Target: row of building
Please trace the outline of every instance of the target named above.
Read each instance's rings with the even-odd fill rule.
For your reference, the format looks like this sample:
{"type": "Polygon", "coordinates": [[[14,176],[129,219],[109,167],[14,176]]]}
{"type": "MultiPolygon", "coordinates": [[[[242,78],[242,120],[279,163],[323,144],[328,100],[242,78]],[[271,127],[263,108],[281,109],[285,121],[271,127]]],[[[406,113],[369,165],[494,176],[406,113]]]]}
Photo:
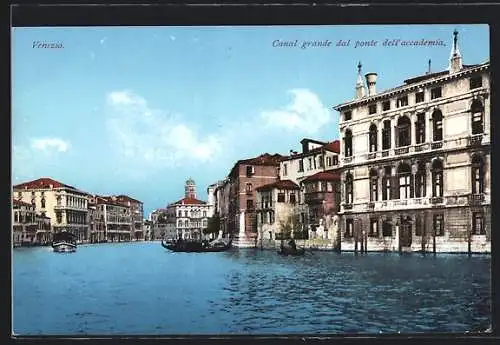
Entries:
{"type": "Polygon", "coordinates": [[[355,86],[355,98],[334,107],[340,117],[339,124],[340,140],[327,142],[303,138],[301,153],[291,150],[288,155],[266,154],[236,162],[225,179],[210,186],[208,191],[222,232],[234,238],[234,244],[239,247],[274,246],[277,240],[292,237],[303,240],[306,245],[352,251],[491,252],[490,101],[489,62],[464,66],[458,46],[458,34],[455,30],[448,70],[431,73],[430,64],[427,73],[404,81],[402,85],[380,92],[376,90],[377,73],[367,73],[363,79],[361,62],[355,86]]]}
{"type": "Polygon", "coordinates": [[[113,241],[120,241],[143,240],[149,238],[149,233],[145,230],[143,222],[143,202],[125,195],[109,196],[101,196],[85,192],[74,187],[49,178],[41,178],[13,186],[12,206],[13,246],[30,245],[41,245],[50,243],[54,232],[68,231],[76,235],[78,243],[93,243],[113,241]]]}

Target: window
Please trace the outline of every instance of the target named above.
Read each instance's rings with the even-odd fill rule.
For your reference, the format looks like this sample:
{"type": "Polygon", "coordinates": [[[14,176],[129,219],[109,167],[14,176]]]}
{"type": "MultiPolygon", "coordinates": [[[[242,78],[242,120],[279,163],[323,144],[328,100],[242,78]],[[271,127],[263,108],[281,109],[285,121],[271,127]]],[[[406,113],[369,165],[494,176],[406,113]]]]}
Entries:
{"type": "Polygon", "coordinates": [[[411,169],[409,165],[407,164],[402,164],[398,167],[399,189],[399,198],[401,199],[405,199],[412,198],[413,196],[411,169]]]}
{"type": "Polygon", "coordinates": [[[290,203],[295,204],[296,202],[296,195],[294,193],[290,193],[289,197],[290,201],[290,203]]]}
{"type": "Polygon", "coordinates": [[[415,123],[415,128],[416,144],[420,144],[425,142],[425,114],[417,114],[417,120],[415,123]]]}
{"type": "Polygon", "coordinates": [[[482,104],[480,100],[476,99],[472,102],[471,108],[472,122],[472,134],[474,135],[483,133],[483,111],[484,109],[482,104]]]}
{"type": "Polygon", "coordinates": [[[345,181],[345,185],[346,203],[348,204],[352,204],[353,202],[353,177],[351,173],[347,173],[346,176],[345,181]]]}
{"type": "Polygon", "coordinates": [[[247,209],[253,209],[253,201],[252,199],[248,199],[246,205],[247,203],[247,209]]]}
{"type": "Polygon", "coordinates": [[[352,134],[351,130],[347,129],[345,132],[344,142],[344,146],[345,152],[344,151],[345,157],[351,157],[352,155],[352,134]]]}
{"type": "Polygon", "coordinates": [[[383,222],[382,229],[383,237],[392,237],[392,225],[390,220],[387,220],[383,222]]]}
{"type": "Polygon", "coordinates": [[[56,213],[56,219],[57,223],[61,223],[62,221],[62,214],[60,213],[56,213]]]}
{"type": "Polygon", "coordinates": [[[398,107],[403,107],[408,105],[408,96],[406,95],[397,99],[397,107],[400,108],[398,107]]]}
{"type": "Polygon", "coordinates": [[[382,103],[382,107],[383,111],[391,110],[390,109],[390,101],[388,100],[389,101],[385,101],[382,103]]]}
{"type": "Polygon", "coordinates": [[[437,159],[433,162],[432,167],[432,196],[435,197],[442,197],[443,195],[443,168],[442,161],[438,159],[437,159]]]}
{"type": "Polygon", "coordinates": [[[372,218],[371,220],[370,218],[370,227],[369,234],[367,234],[371,237],[378,237],[378,221],[376,218],[372,218]]]}
{"type": "Polygon", "coordinates": [[[34,207],[35,205],[35,198],[32,198],[31,203],[34,207]]]}
{"type": "Polygon", "coordinates": [[[312,170],[313,168],[313,163],[312,158],[308,158],[308,170],[312,170]]]}
{"type": "Polygon", "coordinates": [[[433,99],[440,98],[442,95],[441,87],[435,87],[437,88],[432,88],[431,91],[431,99],[433,99]]]}
{"type": "Polygon", "coordinates": [[[338,165],[338,156],[334,156],[332,157],[333,163],[333,165],[338,165]]]}
{"type": "Polygon", "coordinates": [[[373,105],[369,105],[368,110],[369,108],[369,114],[375,114],[377,111],[377,105],[375,104],[371,104],[373,105]]]}
{"type": "Polygon", "coordinates": [[[287,163],[283,164],[283,176],[287,176],[287,164],[285,164],[287,163]]]}
{"type": "Polygon", "coordinates": [[[476,77],[472,77],[469,79],[470,85],[470,89],[473,89],[482,87],[482,77],[480,76],[474,76],[476,77]]]}
{"type": "Polygon", "coordinates": [[[247,166],[246,169],[246,173],[247,177],[251,177],[254,173],[254,167],[252,166],[247,166]]]}
{"type": "Polygon", "coordinates": [[[347,111],[345,112],[344,113],[344,121],[348,121],[352,119],[352,113],[351,111],[347,111]]]}
{"type": "Polygon", "coordinates": [[[387,200],[391,199],[391,189],[392,185],[391,180],[391,172],[392,168],[390,166],[386,166],[384,169],[384,175],[382,181],[383,185],[382,194],[382,200],[387,200]]]}
{"type": "Polygon", "coordinates": [[[409,146],[411,143],[411,132],[410,128],[411,126],[411,122],[407,116],[404,116],[399,118],[397,123],[398,137],[398,146],[400,147],[409,146]]]}
{"type": "Polygon", "coordinates": [[[370,172],[370,201],[372,201],[373,202],[378,200],[378,174],[376,169],[371,169],[370,172]]]}
{"type": "Polygon", "coordinates": [[[369,152],[376,152],[377,150],[377,128],[375,124],[373,124],[370,126],[369,133],[369,152]]]}
{"type": "Polygon", "coordinates": [[[188,217],[188,211],[185,211],[184,214],[185,217],[188,217]]]}
{"type": "Polygon", "coordinates": [[[278,202],[282,203],[285,202],[285,194],[281,192],[279,194],[278,192],[277,201],[278,202]]]}
{"type": "Polygon", "coordinates": [[[426,170],[425,163],[421,162],[418,163],[417,171],[415,175],[415,197],[419,198],[420,197],[425,197],[426,195],[426,170]]]}
{"type": "Polygon", "coordinates": [[[182,211],[179,211],[178,213],[178,217],[182,217],[182,211]]]}
{"type": "Polygon", "coordinates": [[[269,218],[270,224],[274,224],[275,219],[274,214],[274,213],[272,210],[269,214],[269,218]]]}
{"type": "Polygon", "coordinates": [[[349,238],[351,238],[353,235],[353,219],[346,219],[346,228],[345,230],[344,237],[349,238]]]}
{"type": "Polygon", "coordinates": [[[22,192],[18,192],[18,197],[21,201],[22,197],[22,192]]]}
{"type": "Polygon", "coordinates": [[[182,227],[182,220],[178,220],[177,225],[177,227],[182,227]]]}
{"type": "Polygon", "coordinates": [[[43,197],[41,200],[41,208],[45,208],[45,200],[43,197]]]}
{"type": "Polygon", "coordinates": [[[207,211],[203,211],[203,217],[207,217],[207,211]]]}
{"type": "Polygon", "coordinates": [[[444,219],[443,214],[437,214],[433,216],[433,229],[436,236],[443,236],[444,234],[444,219]]]}
{"type": "Polygon", "coordinates": [[[433,127],[433,141],[440,141],[443,139],[442,124],[442,114],[440,110],[435,110],[432,115],[433,127]]]}
{"type": "Polygon", "coordinates": [[[326,158],[327,162],[327,166],[329,166],[329,167],[333,165],[332,162],[332,157],[328,157],[326,158]]]}
{"type": "Polygon", "coordinates": [[[415,103],[420,103],[424,101],[424,93],[423,91],[421,92],[417,92],[415,96],[415,103]]]}
{"type": "Polygon", "coordinates": [[[324,158],[323,156],[319,156],[318,159],[318,164],[319,168],[324,168],[324,158]]]}
{"type": "Polygon", "coordinates": [[[251,195],[252,191],[252,183],[246,183],[246,191],[247,195],[249,192],[251,195]]]}
{"type": "Polygon", "coordinates": [[[19,213],[20,212],[16,211],[14,213],[14,220],[15,222],[19,222],[19,213]]]}
{"type": "Polygon", "coordinates": [[[298,172],[303,172],[304,170],[303,160],[301,158],[299,161],[299,165],[298,172]]]}
{"type": "Polygon", "coordinates": [[[484,217],[482,213],[478,212],[473,212],[472,215],[472,233],[475,235],[483,235],[485,234],[484,217]]]}
{"type": "Polygon", "coordinates": [[[385,150],[390,149],[391,145],[391,125],[390,120],[386,120],[383,122],[382,139],[382,150],[385,150]]]}
{"type": "Polygon", "coordinates": [[[483,161],[479,155],[474,155],[472,158],[471,170],[472,170],[471,176],[472,178],[472,194],[480,194],[484,193],[484,166],[483,161]]]}

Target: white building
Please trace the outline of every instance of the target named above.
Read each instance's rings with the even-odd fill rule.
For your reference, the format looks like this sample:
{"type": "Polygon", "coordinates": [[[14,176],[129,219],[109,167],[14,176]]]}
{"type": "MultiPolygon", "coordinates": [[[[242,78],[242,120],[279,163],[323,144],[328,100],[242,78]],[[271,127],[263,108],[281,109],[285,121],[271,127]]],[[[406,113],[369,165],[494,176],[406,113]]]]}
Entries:
{"type": "Polygon", "coordinates": [[[334,107],[340,113],[341,159],[343,188],[341,213],[342,250],[358,250],[365,251],[380,250],[442,252],[489,252],[491,244],[490,202],[491,198],[490,178],[490,86],[489,63],[463,65],[458,46],[458,33],[454,32],[449,70],[426,74],[406,80],[404,84],[381,92],[376,91],[377,73],[366,73],[367,89],[364,84],[359,63],[355,99],[334,107]]]}

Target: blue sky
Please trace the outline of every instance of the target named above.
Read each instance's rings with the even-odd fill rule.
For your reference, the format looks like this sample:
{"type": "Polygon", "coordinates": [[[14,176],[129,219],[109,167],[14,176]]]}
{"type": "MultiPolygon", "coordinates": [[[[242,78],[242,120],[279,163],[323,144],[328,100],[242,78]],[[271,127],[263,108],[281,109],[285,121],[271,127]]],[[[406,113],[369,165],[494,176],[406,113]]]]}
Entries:
{"type": "Polygon", "coordinates": [[[192,176],[198,184],[198,197],[206,201],[206,186],[225,177],[236,161],[266,152],[286,154],[292,149],[299,150],[299,141],[306,137],[327,141],[338,138],[338,115],[331,106],[353,99],[358,60],[363,63],[363,73],[378,72],[377,91],[401,85],[404,79],[426,73],[428,59],[432,59],[432,71],[447,69],[454,28],[459,30],[459,47],[465,64],[481,63],[489,59],[489,29],[487,25],[421,25],[387,26],[192,27],[120,27],[14,28],[12,36],[12,178],[14,184],[41,177],[50,177],[89,192],[100,194],[127,194],[144,202],[145,214],[183,197],[185,179],[192,176]],[[445,46],[417,47],[382,47],[385,38],[408,40],[424,39],[444,41],[445,46]],[[330,47],[273,47],[273,41],[315,41],[327,39],[333,42],[330,47]],[[35,41],[63,44],[61,49],[32,48],[35,41]],[[356,40],[378,40],[378,47],[354,48],[356,40]],[[351,41],[351,47],[335,47],[339,39],[351,41]]]}

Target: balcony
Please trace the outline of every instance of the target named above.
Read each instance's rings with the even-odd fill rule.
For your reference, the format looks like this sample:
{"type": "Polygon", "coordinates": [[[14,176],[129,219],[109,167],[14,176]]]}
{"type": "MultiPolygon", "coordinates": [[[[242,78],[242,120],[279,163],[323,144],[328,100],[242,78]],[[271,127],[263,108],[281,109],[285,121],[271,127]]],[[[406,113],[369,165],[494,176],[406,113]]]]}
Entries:
{"type": "Polygon", "coordinates": [[[477,134],[479,135],[474,135],[469,137],[469,146],[475,147],[480,146],[481,146],[483,137],[483,134],[477,134]]]}
{"type": "Polygon", "coordinates": [[[439,142],[435,142],[431,143],[431,149],[433,150],[437,149],[441,149],[443,146],[443,142],[441,141],[437,141],[439,142]]]}
{"type": "Polygon", "coordinates": [[[252,190],[246,189],[246,195],[252,195],[252,190]]]}
{"type": "Polygon", "coordinates": [[[389,155],[389,150],[386,150],[382,151],[382,157],[388,157],[389,155]]]}
{"type": "Polygon", "coordinates": [[[354,157],[350,156],[348,157],[344,157],[344,163],[348,163],[352,162],[353,158],[354,157]]]}
{"type": "Polygon", "coordinates": [[[375,202],[369,202],[367,206],[367,207],[369,210],[373,210],[375,207],[375,202]]]}
{"type": "Polygon", "coordinates": [[[409,147],[407,146],[403,147],[397,148],[395,150],[395,155],[407,154],[409,151],[409,147]]]}
{"type": "Polygon", "coordinates": [[[427,143],[423,143],[425,144],[417,144],[415,147],[415,152],[419,152],[427,150],[429,146],[427,143]]]}
{"type": "Polygon", "coordinates": [[[485,198],[484,194],[480,193],[482,194],[470,194],[469,197],[469,205],[473,206],[480,205],[484,202],[485,198]]]}
{"type": "Polygon", "coordinates": [[[353,204],[345,204],[343,205],[345,210],[351,210],[353,208],[353,204]]]}
{"type": "Polygon", "coordinates": [[[305,193],[305,203],[322,203],[325,198],[326,197],[325,192],[311,192],[309,193],[305,193]]]}
{"type": "Polygon", "coordinates": [[[367,156],[368,161],[369,160],[374,159],[376,158],[376,154],[375,152],[371,152],[373,153],[369,153],[367,156]]]}
{"type": "Polygon", "coordinates": [[[435,205],[443,204],[444,202],[444,198],[442,197],[434,197],[430,198],[430,204],[435,205]]]}

